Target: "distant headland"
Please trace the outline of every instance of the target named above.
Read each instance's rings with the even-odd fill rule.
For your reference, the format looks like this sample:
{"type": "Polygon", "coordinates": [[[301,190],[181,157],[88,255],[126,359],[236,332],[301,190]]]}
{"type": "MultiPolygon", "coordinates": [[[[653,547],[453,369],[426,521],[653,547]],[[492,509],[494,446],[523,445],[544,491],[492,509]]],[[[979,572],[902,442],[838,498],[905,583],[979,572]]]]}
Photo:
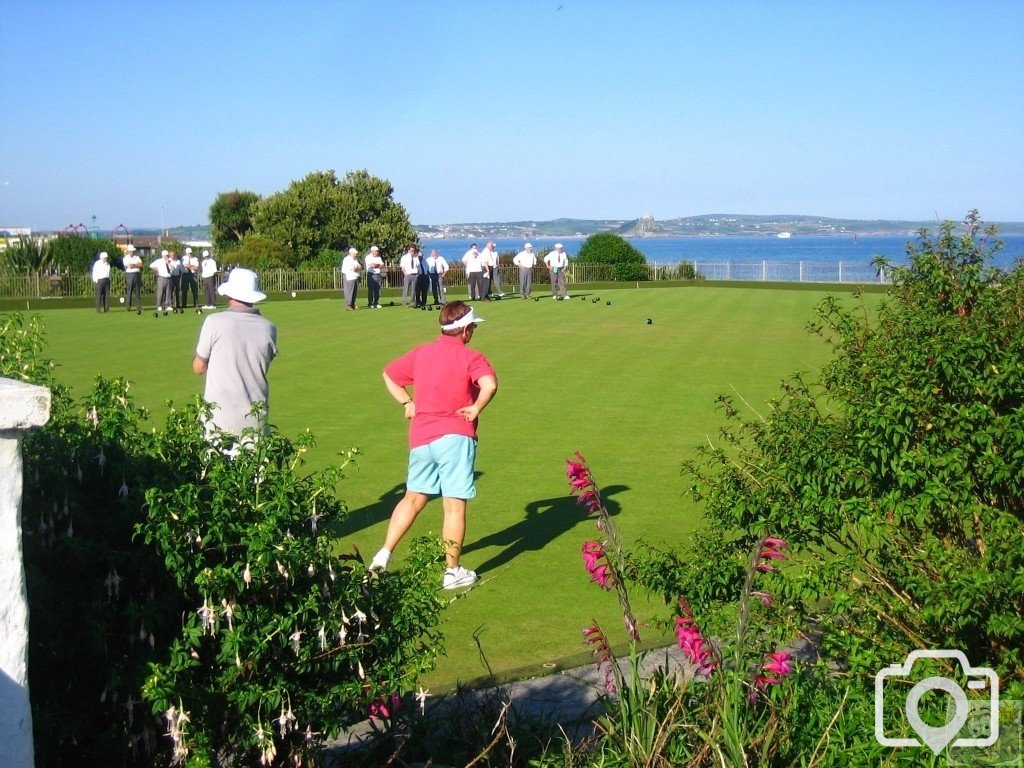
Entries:
{"type": "MultiPolygon", "coordinates": [[[[743,236],[783,237],[796,236],[894,236],[914,235],[923,228],[936,231],[939,221],[866,220],[840,219],[803,215],[767,215],[713,214],[657,220],[648,213],[635,219],[584,219],[562,218],[545,221],[490,222],[414,225],[417,232],[422,238],[506,238],[585,237],[598,232],[613,232],[628,238],[743,236]]],[[[1001,235],[1024,235],[1024,222],[991,222],[996,224],[1001,235]]]]}

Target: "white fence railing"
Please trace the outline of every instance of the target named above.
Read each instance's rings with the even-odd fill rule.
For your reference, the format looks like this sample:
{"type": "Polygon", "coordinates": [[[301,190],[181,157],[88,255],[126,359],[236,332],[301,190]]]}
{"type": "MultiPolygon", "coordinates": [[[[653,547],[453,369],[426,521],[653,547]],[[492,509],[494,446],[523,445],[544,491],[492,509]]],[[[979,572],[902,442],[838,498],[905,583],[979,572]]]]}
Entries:
{"type": "MultiPolygon", "coordinates": [[[[694,260],[668,264],[648,264],[645,281],[694,280],[821,283],[891,283],[891,275],[870,265],[841,262],[714,261],[694,260]]],[[[93,296],[93,286],[88,274],[44,275],[0,276],[0,299],[85,298],[93,296]]],[[[340,271],[330,268],[312,269],[258,269],[262,289],[269,293],[311,290],[341,290],[340,271]]],[[[569,284],[605,282],[614,281],[614,268],[609,265],[571,264],[566,271],[569,284]]],[[[518,267],[505,263],[499,269],[503,284],[514,288],[518,283],[518,267]]],[[[461,266],[450,270],[445,277],[447,286],[466,286],[465,274],[461,266]]],[[[115,297],[124,293],[124,273],[111,271],[111,295],[115,297]]],[[[399,270],[391,266],[385,275],[384,287],[399,288],[402,282],[399,270]]],[[[155,278],[148,272],[143,274],[143,295],[152,295],[155,290],[155,278]]],[[[540,265],[535,271],[534,282],[543,283],[549,280],[548,268],[540,265]]]]}

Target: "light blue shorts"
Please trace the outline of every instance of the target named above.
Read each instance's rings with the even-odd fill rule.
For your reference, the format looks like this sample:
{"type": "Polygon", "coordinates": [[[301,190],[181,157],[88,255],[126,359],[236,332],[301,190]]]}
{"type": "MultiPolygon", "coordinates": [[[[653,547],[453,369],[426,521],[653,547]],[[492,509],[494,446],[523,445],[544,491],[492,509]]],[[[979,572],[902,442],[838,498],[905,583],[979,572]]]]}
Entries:
{"type": "Polygon", "coordinates": [[[465,435],[446,435],[425,445],[410,450],[408,475],[406,489],[410,491],[427,495],[440,495],[451,498],[470,499],[475,497],[474,471],[476,448],[476,440],[465,435]]]}

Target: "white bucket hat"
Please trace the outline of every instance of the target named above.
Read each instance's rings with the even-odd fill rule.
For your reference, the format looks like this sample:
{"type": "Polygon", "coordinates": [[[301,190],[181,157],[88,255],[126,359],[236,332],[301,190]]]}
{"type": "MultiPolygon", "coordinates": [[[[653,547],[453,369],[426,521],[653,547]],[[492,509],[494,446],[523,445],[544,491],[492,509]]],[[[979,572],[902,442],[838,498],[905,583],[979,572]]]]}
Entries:
{"type": "Polygon", "coordinates": [[[236,267],[230,273],[227,281],[219,286],[217,290],[218,294],[247,304],[255,304],[265,299],[267,295],[258,290],[258,277],[256,273],[248,269],[236,267]]]}

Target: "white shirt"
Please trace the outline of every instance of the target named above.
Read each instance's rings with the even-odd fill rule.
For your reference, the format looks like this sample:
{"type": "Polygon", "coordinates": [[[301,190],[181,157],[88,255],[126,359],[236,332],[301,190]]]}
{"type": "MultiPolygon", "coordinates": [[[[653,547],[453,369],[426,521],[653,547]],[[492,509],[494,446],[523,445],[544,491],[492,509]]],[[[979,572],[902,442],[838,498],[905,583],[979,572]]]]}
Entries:
{"type": "Polygon", "coordinates": [[[489,248],[485,248],[481,255],[482,264],[487,267],[493,267],[498,265],[498,252],[489,248]]]}
{"type": "Polygon", "coordinates": [[[564,251],[560,252],[553,250],[544,258],[544,262],[554,271],[558,271],[568,266],[568,256],[564,251]]]}
{"type": "Polygon", "coordinates": [[[372,274],[379,275],[384,265],[384,261],[378,254],[370,253],[365,260],[365,266],[367,271],[372,274]]]}
{"type": "Polygon", "coordinates": [[[213,277],[217,274],[217,265],[215,261],[212,257],[204,257],[201,263],[201,276],[203,279],[213,277]]]}
{"type": "Polygon", "coordinates": [[[536,254],[532,250],[524,250],[518,253],[512,260],[513,264],[521,268],[532,268],[536,266],[537,260],[536,254]]]}
{"type": "Polygon", "coordinates": [[[138,273],[143,265],[142,259],[134,252],[125,255],[122,261],[126,273],[138,273]]]}
{"type": "Polygon", "coordinates": [[[95,283],[102,279],[109,279],[110,275],[110,267],[109,262],[102,259],[97,259],[92,268],[92,281],[95,283]]]}
{"type": "Polygon", "coordinates": [[[182,264],[180,258],[172,258],[168,263],[169,274],[172,276],[179,276],[182,272],[182,264]]]}
{"type": "Polygon", "coordinates": [[[442,256],[439,255],[435,257],[433,256],[428,257],[427,260],[428,272],[435,272],[440,275],[444,274],[449,270],[449,266],[447,262],[442,256]]]}
{"type": "Polygon", "coordinates": [[[355,280],[359,278],[359,273],[361,266],[356,256],[346,255],[343,259],[341,265],[342,276],[347,280],[355,280]]]}
{"type": "Polygon", "coordinates": [[[407,252],[400,258],[400,268],[404,275],[409,276],[417,273],[418,271],[416,255],[407,252]]]}
{"type": "Polygon", "coordinates": [[[162,256],[152,262],[149,267],[154,270],[155,270],[158,277],[166,278],[170,278],[170,268],[168,263],[162,256]]]}
{"type": "Polygon", "coordinates": [[[193,255],[185,255],[182,259],[181,263],[183,272],[186,271],[194,273],[199,269],[199,259],[193,255]]]}
{"type": "Polygon", "coordinates": [[[480,253],[475,249],[471,249],[462,257],[462,262],[465,267],[466,274],[478,273],[484,271],[484,265],[480,253]]]}

